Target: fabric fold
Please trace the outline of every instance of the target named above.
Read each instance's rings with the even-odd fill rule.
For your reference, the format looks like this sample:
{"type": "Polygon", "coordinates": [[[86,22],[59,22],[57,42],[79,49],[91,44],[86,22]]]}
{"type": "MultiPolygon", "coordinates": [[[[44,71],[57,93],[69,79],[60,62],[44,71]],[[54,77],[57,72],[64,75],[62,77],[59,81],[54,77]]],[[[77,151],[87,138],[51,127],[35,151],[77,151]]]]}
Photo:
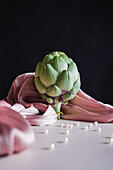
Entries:
{"type": "Polygon", "coordinates": [[[34,138],[35,140],[34,134],[28,122],[17,112],[13,110],[9,107],[5,106],[0,106],[0,156],[7,155],[23,151],[24,150],[29,148],[34,142],[34,138]]]}
{"type": "Polygon", "coordinates": [[[62,118],[72,120],[91,121],[96,121],[105,123],[108,122],[113,122],[113,106],[107,104],[103,104],[102,102],[97,101],[88,95],[86,94],[80,89],[74,99],[70,100],[68,104],[66,105],[62,105],[62,112],[66,113],[62,115],[62,118]]]}
{"type": "Polygon", "coordinates": [[[49,105],[47,104],[45,100],[40,97],[40,95],[36,89],[34,83],[34,73],[26,73],[17,77],[12,84],[9,92],[7,97],[5,99],[6,102],[10,104],[11,104],[11,108],[17,111],[22,115],[29,121],[31,125],[35,125],[42,126],[55,123],[57,120],[57,115],[53,108],[49,105]],[[46,113],[46,117],[45,115],[46,113]]]}

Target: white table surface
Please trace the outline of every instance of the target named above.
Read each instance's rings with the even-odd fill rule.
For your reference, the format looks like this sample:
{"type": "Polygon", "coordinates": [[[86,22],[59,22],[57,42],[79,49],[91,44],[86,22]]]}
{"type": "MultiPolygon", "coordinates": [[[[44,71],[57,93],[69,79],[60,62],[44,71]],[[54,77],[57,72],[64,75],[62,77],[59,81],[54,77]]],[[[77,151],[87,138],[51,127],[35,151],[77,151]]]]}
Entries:
{"type": "Polygon", "coordinates": [[[68,128],[70,131],[69,135],[66,135],[65,132],[67,128],[58,126],[59,125],[63,122],[64,124],[71,123],[75,124],[76,122],[77,121],[73,121],[59,120],[54,124],[50,126],[39,127],[33,126],[32,128],[35,133],[36,138],[35,141],[34,145],[29,149],[23,152],[13,155],[5,157],[0,158],[0,170],[70,170],[113,170],[113,143],[109,144],[109,138],[110,136],[113,132],[113,124],[103,124],[99,123],[99,124],[100,125],[91,127],[86,130],[84,129],[85,125],[86,125],[90,124],[86,122],[80,122],[79,126],[74,125],[73,128],[68,128]],[[52,151],[49,147],[51,143],[55,143],[55,147],[52,151]],[[65,136],[67,136],[69,140],[67,144],[63,142],[65,136]],[[101,127],[101,131],[99,132],[95,130],[99,127],[97,126],[101,127]],[[48,135],[44,134],[45,129],[48,129],[48,135]]]}

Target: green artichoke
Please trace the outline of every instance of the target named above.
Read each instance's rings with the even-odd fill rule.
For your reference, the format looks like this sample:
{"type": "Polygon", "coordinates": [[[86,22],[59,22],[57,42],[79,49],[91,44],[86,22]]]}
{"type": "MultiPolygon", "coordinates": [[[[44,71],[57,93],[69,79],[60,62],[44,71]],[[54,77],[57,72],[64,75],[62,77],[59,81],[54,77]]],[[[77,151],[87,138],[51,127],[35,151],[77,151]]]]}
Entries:
{"type": "Polygon", "coordinates": [[[36,88],[40,94],[42,98],[46,100],[49,104],[51,104],[53,108],[54,108],[58,115],[58,119],[60,119],[60,114],[63,112],[60,112],[61,104],[67,104],[69,99],[70,100],[73,99],[80,88],[80,75],[78,71],[78,69],[74,61],[70,58],[64,53],[63,52],[55,51],[57,52],[52,52],[45,56],[43,60],[37,64],[37,66],[35,72],[35,80],[34,80],[36,88]]]}

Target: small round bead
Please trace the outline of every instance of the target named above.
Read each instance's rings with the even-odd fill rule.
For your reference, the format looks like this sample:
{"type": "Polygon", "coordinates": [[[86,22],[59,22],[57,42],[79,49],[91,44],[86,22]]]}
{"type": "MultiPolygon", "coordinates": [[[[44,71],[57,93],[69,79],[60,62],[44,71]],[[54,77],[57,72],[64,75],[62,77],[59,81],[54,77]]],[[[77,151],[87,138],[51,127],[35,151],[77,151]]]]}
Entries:
{"type": "Polygon", "coordinates": [[[84,129],[87,130],[88,130],[88,126],[86,125],[84,129]]]}
{"type": "Polygon", "coordinates": [[[48,129],[46,129],[45,132],[45,134],[48,134],[48,129]]]}
{"type": "Polygon", "coordinates": [[[113,138],[113,134],[112,133],[110,137],[113,138]]]}
{"type": "Polygon", "coordinates": [[[70,124],[70,128],[73,128],[73,124],[70,124]]]}
{"type": "Polygon", "coordinates": [[[68,124],[66,125],[67,129],[70,125],[68,124]]]}
{"type": "Polygon", "coordinates": [[[69,130],[68,129],[64,132],[68,135],[69,134],[69,130]]]}
{"type": "Polygon", "coordinates": [[[61,123],[61,127],[65,126],[63,125],[65,124],[61,123]]]}
{"type": "Polygon", "coordinates": [[[109,143],[113,143],[113,138],[109,138],[109,143]]]}
{"type": "Polygon", "coordinates": [[[98,125],[98,122],[96,121],[95,120],[94,125],[98,125]]]}
{"type": "Polygon", "coordinates": [[[77,127],[80,123],[78,122],[76,122],[77,127]]]}
{"type": "Polygon", "coordinates": [[[66,136],[64,139],[64,143],[67,143],[68,142],[68,138],[66,136]]]}
{"type": "Polygon", "coordinates": [[[92,123],[91,122],[88,126],[88,127],[92,127],[92,123]]]}
{"type": "Polygon", "coordinates": [[[101,127],[99,127],[98,126],[97,131],[101,131],[101,127]]]}
{"type": "Polygon", "coordinates": [[[54,144],[50,144],[50,149],[54,149],[55,147],[55,145],[54,144]]]}

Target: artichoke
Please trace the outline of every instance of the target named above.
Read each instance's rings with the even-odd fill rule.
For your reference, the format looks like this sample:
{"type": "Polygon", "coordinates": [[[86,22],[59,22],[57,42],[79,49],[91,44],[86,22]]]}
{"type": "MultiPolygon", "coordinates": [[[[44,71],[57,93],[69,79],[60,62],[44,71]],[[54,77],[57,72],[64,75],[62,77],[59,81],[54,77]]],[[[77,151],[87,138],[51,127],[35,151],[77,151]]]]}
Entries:
{"type": "Polygon", "coordinates": [[[78,71],[78,69],[74,61],[70,58],[64,53],[63,52],[55,51],[57,52],[52,52],[46,55],[42,61],[38,63],[35,72],[35,80],[34,80],[36,88],[40,94],[43,99],[44,99],[54,108],[58,115],[58,119],[60,119],[60,114],[63,112],[60,112],[61,104],[67,104],[69,99],[70,100],[73,99],[80,88],[80,75],[78,71]]]}

